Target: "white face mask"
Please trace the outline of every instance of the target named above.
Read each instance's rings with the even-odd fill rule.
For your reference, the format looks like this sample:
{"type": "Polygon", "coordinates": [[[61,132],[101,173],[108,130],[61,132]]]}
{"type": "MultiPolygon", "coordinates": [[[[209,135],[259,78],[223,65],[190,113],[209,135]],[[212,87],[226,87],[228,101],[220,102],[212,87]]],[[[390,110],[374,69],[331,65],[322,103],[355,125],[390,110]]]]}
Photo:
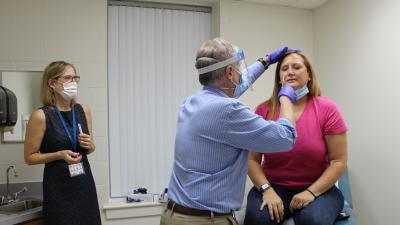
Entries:
{"type": "Polygon", "coordinates": [[[60,93],[63,98],[68,101],[72,100],[72,98],[77,96],[77,83],[75,82],[72,82],[68,83],[63,83],[63,86],[64,90],[60,93]]]}

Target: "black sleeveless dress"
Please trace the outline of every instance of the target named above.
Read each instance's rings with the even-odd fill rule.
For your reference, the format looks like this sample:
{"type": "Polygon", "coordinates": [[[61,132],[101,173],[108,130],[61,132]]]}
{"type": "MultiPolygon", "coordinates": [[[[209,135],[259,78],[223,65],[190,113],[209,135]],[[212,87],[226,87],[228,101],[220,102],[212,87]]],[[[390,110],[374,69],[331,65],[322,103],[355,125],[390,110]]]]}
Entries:
{"type": "MultiPolygon", "coordinates": [[[[69,174],[68,164],[63,160],[58,160],[45,164],[43,182],[43,219],[44,225],[100,225],[101,222],[95,185],[87,156],[87,150],[82,148],[78,144],[77,151],[82,154],[82,161],[86,175],[81,175],[71,178],[69,174]]],[[[54,107],[49,106],[45,106],[41,108],[44,112],[46,120],[46,130],[41,144],[40,151],[42,153],[56,152],[62,150],[72,150],[71,144],[54,107]]],[[[89,134],[86,118],[82,106],[78,104],[75,104],[76,123],[80,123],[84,133],[89,134]]],[[[61,112],[72,136],[72,111],[61,112]]]]}

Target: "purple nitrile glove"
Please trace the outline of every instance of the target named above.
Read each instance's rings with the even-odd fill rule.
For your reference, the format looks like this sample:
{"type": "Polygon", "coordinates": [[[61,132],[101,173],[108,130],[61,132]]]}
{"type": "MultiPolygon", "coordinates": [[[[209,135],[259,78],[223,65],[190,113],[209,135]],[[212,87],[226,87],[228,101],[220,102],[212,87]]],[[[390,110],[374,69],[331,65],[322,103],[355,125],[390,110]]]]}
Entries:
{"type": "Polygon", "coordinates": [[[287,85],[283,85],[281,88],[280,92],[278,94],[278,102],[280,102],[280,97],[285,96],[286,96],[290,99],[292,103],[295,103],[297,98],[296,92],[295,91],[291,86],[287,85]]]}
{"type": "Polygon", "coordinates": [[[279,61],[281,57],[285,55],[285,53],[289,51],[292,52],[298,52],[301,50],[299,49],[292,49],[285,46],[285,47],[268,55],[267,54],[268,60],[270,65],[275,63],[279,61]]]}

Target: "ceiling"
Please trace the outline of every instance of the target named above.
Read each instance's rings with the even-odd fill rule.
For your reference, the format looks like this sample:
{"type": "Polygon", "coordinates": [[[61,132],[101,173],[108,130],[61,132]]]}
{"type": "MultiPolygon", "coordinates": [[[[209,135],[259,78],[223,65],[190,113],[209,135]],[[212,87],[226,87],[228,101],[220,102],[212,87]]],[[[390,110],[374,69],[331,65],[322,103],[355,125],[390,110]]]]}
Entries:
{"type": "Polygon", "coordinates": [[[240,1],[250,2],[266,4],[279,5],[294,7],[301,8],[311,9],[319,6],[328,1],[329,0],[237,0],[240,1]]]}

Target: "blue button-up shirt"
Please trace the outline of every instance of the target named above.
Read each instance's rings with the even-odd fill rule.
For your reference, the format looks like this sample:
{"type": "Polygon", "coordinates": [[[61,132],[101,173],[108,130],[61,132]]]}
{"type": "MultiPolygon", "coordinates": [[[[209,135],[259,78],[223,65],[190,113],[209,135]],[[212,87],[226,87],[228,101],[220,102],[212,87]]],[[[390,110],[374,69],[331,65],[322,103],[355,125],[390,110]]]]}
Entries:
{"type": "Polygon", "coordinates": [[[239,101],[226,95],[222,90],[211,87],[204,87],[201,91],[187,98],[181,106],[177,126],[175,145],[175,152],[172,175],[170,181],[168,193],[171,200],[181,205],[192,208],[208,210],[216,212],[228,212],[239,209],[242,204],[244,194],[247,170],[248,153],[249,149],[261,152],[287,151],[293,147],[296,137],[296,131],[289,121],[282,118],[276,121],[267,121],[253,112],[239,101]]]}

